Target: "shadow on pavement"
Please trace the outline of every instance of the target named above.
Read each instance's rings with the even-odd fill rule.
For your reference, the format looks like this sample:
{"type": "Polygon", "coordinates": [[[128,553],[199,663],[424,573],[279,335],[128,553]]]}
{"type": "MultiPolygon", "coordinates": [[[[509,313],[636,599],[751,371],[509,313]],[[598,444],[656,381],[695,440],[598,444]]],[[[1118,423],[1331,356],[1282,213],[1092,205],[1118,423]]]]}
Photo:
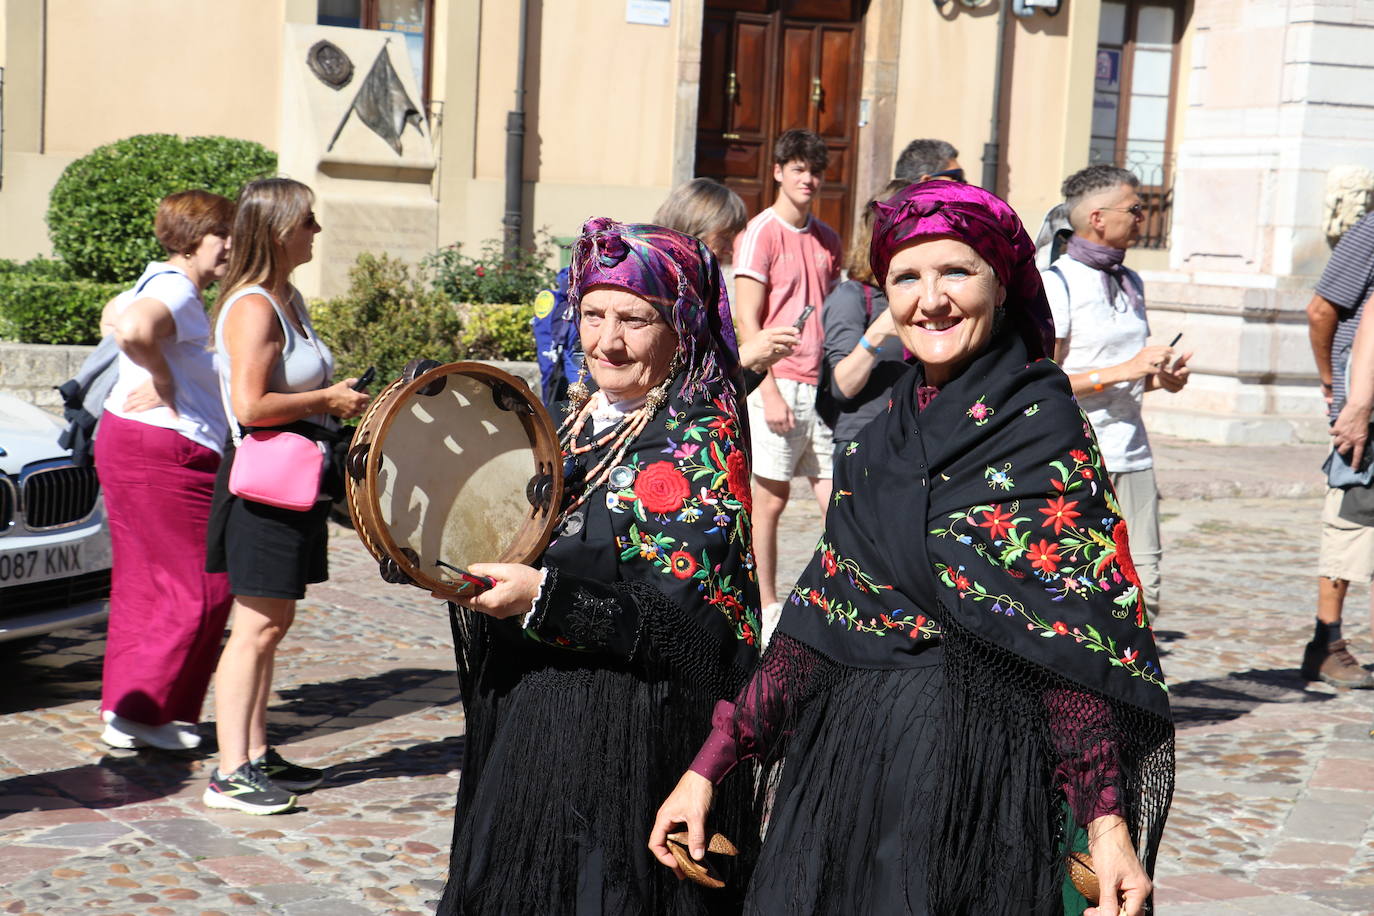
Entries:
{"type": "Polygon", "coordinates": [[[93,809],[112,808],[158,800],[178,792],[194,779],[203,778],[196,761],[199,756],[183,756],[165,752],[145,750],[134,753],[105,756],[97,763],[8,779],[0,782],[0,824],[7,816],[26,811],[65,809],[75,807],[93,809]]]}
{"type": "Polygon", "coordinates": [[[103,645],[93,649],[88,644],[104,641],[106,629],[102,626],[62,631],[16,647],[0,644],[0,715],[66,704],[74,701],[99,699],[103,664],[103,645]]]}
{"type": "Polygon", "coordinates": [[[1217,678],[1194,680],[1170,685],[1171,703],[1176,726],[1187,727],[1224,723],[1241,717],[1263,704],[1297,704],[1326,702],[1335,698],[1334,694],[1309,690],[1307,684],[1296,668],[1267,670],[1253,669],[1217,678]]]}
{"type": "Polygon", "coordinates": [[[377,779],[393,778],[403,776],[424,776],[445,774],[462,767],[464,756],[464,736],[455,736],[438,741],[419,744],[404,748],[395,748],[372,757],[331,765],[326,772],[324,788],[338,788],[377,779]]]}

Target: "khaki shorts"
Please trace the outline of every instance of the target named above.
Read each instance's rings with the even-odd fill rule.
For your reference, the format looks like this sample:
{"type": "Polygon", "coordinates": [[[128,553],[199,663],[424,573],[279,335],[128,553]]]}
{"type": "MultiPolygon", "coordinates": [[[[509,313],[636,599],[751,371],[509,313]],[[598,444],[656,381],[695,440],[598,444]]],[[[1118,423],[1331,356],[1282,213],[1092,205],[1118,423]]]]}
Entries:
{"type": "Polygon", "coordinates": [[[1323,508],[1319,558],[1319,575],[1328,579],[1361,582],[1374,580],[1374,528],[1359,525],[1338,516],[1344,490],[1336,488],[1328,488],[1323,508]]]}
{"type": "Polygon", "coordinates": [[[756,389],[748,399],[751,438],[753,449],[752,461],[753,473],[760,478],[778,481],[789,481],[795,476],[829,479],[832,475],[832,458],[833,442],[832,431],[815,413],[816,386],[788,379],[775,379],[780,393],[794,415],[795,425],[786,435],[772,433],[765,422],[762,394],[756,389]]]}

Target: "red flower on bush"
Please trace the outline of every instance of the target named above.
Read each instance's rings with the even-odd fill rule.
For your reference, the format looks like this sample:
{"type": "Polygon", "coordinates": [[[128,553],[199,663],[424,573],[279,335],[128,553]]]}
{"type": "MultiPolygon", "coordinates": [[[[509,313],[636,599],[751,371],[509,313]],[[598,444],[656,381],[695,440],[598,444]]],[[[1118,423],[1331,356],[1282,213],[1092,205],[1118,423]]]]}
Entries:
{"type": "Polygon", "coordinates": [[[692,577],[699,567],[697,562],[688,551],[678,550],[669,555],[669,563],[673,575],[680,579],[687,579],[692,577]]]}
{"type": "Polygon", "coordinates": [[[1061,560],[1058,545],[1042,539],[1038,544],[1031,546],[1028,551],[1027,556],[1033,567],[1048,574],[1056,571],[1061,560]]]}
{"type": "Polygon", "coordinates": [[[633,486],[633,492],[646,511],[657,514],[673,512],[679,509],[684,501],[691,493],[691,486],[687,479],[671,462],[661,461],[651,464],[639,473],[633,486]]]}
{"type": "Polygon", "coordinates": [[[475,273],[477,277],[484,277],[486,272],[484,266],[478,265],[475,269],[475,273]]]}
{"type": "Polygon", "coordinates": [[[746,512],[752,512],[752,498],[748,460],[742,451],[736,449],[728,455],[726,461],[727,483],[728,489],[746,512]]]}

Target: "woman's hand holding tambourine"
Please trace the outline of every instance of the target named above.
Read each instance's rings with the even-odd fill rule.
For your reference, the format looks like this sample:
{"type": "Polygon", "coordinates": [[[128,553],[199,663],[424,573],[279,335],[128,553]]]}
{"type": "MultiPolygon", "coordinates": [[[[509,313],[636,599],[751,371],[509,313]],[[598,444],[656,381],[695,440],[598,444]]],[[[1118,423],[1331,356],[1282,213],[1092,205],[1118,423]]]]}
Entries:
{"type": "MultiPolygon", "coordinates": [[[[523,564],[503,563],[477,563],[471,565],[468,570],[473,576],[490,578],[494,583],[490,588],[481,590],[472,595],[446,598],[461,606],[500,619],[523,615],[529,613],[539,592],[542,576],[541,570],[523,564]]],[[[436,593],[435,597],[446,597],[436,593]]]]}

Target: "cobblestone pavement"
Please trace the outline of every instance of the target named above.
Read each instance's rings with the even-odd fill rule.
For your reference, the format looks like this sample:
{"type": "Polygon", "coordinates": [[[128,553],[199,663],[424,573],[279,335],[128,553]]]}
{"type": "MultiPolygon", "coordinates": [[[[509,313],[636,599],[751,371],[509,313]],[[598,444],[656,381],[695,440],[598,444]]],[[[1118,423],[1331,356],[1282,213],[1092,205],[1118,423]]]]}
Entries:
{"type": "MultiPolygon", "coordinates": [[[[350,531],[331,531],[332,582],[312,589],[279,656],[271,718],[273,739],[295,760],[328,768],[328,780],[294,813],[266,818],[205,810],[199,802],[210,760],[155,751],[111,751],[98,741],[97,707],[103,634],[97,630],[69,630],[6,658],[0,669],[0,914],[286,914],[290,916],[429,913],[442,885],[462,746],[463,717],[456,693],[447,621],[437,604],[414,590],[383,584],[350,531]]],[[[1179,786],[1157,869],[1160,914],[1374,914],[1374,691],[1341,691],[1302,683],[1295,668],[1311,626],[1318,500],[1300,486],[1287,498],[1165,500],[1165,614],[1159,624],[1179,722],[1179,786]]],[[[783,574],[799,572],[820,530],[815,505],[801,494],[783,520],[783,574]]],[[[1352,590],[1347,628],[1358,657],[1373,662],[1365,589],[1352,590]]],[[[1177,494],[1167,462],[1160,463],[1165,496],[1177,494]]]]}

